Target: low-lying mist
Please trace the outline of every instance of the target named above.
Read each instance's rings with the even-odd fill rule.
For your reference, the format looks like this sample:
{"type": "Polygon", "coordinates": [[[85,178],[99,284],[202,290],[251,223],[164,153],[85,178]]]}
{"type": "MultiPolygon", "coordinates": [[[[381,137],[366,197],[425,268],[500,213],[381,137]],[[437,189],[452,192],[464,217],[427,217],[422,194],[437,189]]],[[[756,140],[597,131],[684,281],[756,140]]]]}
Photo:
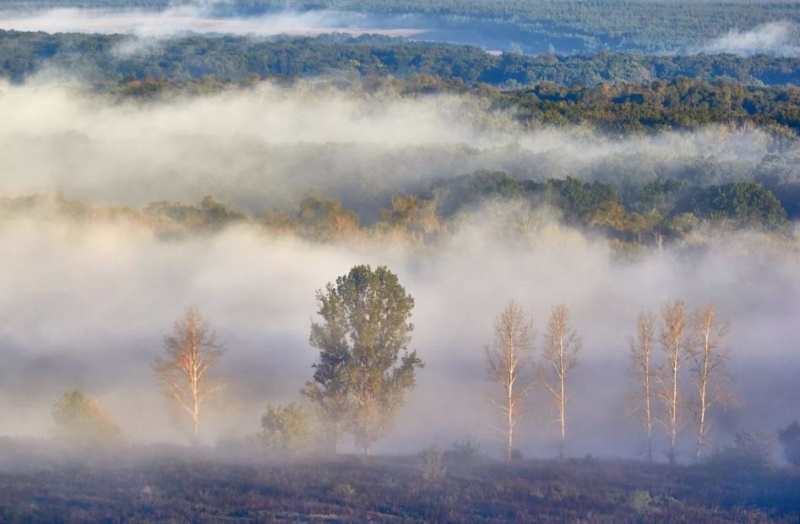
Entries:
{"type": "Polygon", "coordinates": [[[800,56],[800,46],[798,42],[800,38],[800,25],[787,20],[783,20],[760,25],[748,31],[732,30],[722,36],[711,41],[702,48],[702,52],[713,54],[727,53],[742,56],[753,56],[761,54],[789,58],[800,56]]]}
{"type": "MultiPolygon", "coordinates": [[[[383,451],[412,451],[434,441],[442,446],[467,435],[483,438],[491,417],[486,393],[492,386],[485,377],[483,347],[491,343],[493,320],[508,299],[518,300],[533,314],[539,333],[553,303],[568,304],[584,346],[570,389],[568,449],[571,454],[636,456],[638,432],[623,395],[634,384],[626,379],[627,337],[633,334],[635,318],[641,307],[658,310],[666,299],[681,298],[694,308],[711,301],[732,325],[725,344],[731,348],[730,371],[743,403],[725,416],[725,431],[778,428],[795,417],[799,391],[794,375],[799,363],[794,342],[800,305],[798,253],[743,234],[721,238],[700,253],[659,252],[632,263],[615,262],[605,244],[564,228],[545,215],[533,213],[528,234],[505,239],[501,233],[521,210],[491,208],[465,222],[443,246],[427,251],[371,246],[359,248],[318,244],[271,236],[242,227],[200,239],[163,242],[132,226],[97,226],[32,218],[4,222],[0,231],[3,266],[0,294],[2,365],[2,432],[11,435],[45,435],[51,425],[49,406],[67,389],[80,388],[103,401],[128,437],[136,441],[182,439],[170,421],[150,364],[162,350],[162,340],[188,304],[198,305],[229,349],[218,369],[231,381],[220,411],[211,414],[204,427],[206,438],[255,432],[265,403],[300,400],[299,390],[310,377],[317,352],[308,345],[309,324],[317,311],[313,292],[360,263],[390,266],[416,300],[413,346],[426,363],[390,437],[378,443],[383,451]]],[[[518,433],[523,452],[547,457],[554,453],[552,414],[540,391],[533,398],[531,423],[518,433]]]]}
{"type": "MultiPolygon", "coordinates": [[[[712,302],[731,324],[729,370],[743,402],[718,419],[719,443],[738,430],[775,430],[798,416],[796,329],[800,318],[800,262],[796,243],[780,244],[758,233],[713,233],[695,248],[664,248],[627,263],[616,260],[606,241],[563,226],[549,211],[506,203],[489,203],[456,221],[445,241],[423,249],[365,242],[355,246],[315,243],[237,225],[216,234],[164,241],[148,229],[125,223],[93,223],[37,213],[0,220],[0,434],[45,436],[52,425],[49,409],[63,392],[76,387],[101,400],[131,441],[183,440],[171,420],[151,367],[164,339],[187,305],[197,305],[229,349],[218,367],[231,383],[224,399],[203,425],[205,440],[256,432],[266,402],[295,402],[318,354],[307,342],[316,309],[314,292],[358,264],[387,265],[415,299],[413,347],[425,363],[390,436],[377,443],[378,452],[408,452],[432,443],[444,446],[470,435],[485,440],[491,416],[483,348],[492,343],[493,321],[510,298],[520,302],[534,317],[539,352],[544,323],[553,304],[568,305],[584,346],[570,386],[567,455],[641,456],[640,432],[623,397],[635,385],[626,378],[628,343],[641,307],[657,311],[667,299],[683,299],[691,308],[712,302]]],[[[306,194],[370,196],[426,187],[433,181],[486,169],[502,169],[517,177],[613,177],[625,169],[646,180],[656,164],[687,165],[700,159],[721,177],[748,177],[774,146],[766,132],[713,128],[697,133],[673,133],[614,141],[584,129],[525,131],[508,114],[489,112],[481,99],[446,96],[402,98],[387,92],[353,95],[307,85],[291,91],[268,86],[207,97],[137,104],[81,96],[56,86],[0,87],[0,195],[60,192],[92,204],[142,205],[155,200],[196,201],[207,193],[251,210],[293,206],[306,194]]],[[[525,455],[555,456],[557,447],[554,417],[541,389],[531,397],[531,419],[519,430],[517,442],[525,455]]]]}
{"type": "Polygon", "coordinates": [[[408,36],[417,33],[420,29],[398,26],[367,15],[326,10],[318,10],[301,12],[285,11],[245,17],[215,17],[209,8],[185,6],[163,10],[105,9],[58,9],[46,11],[14,12],[3,12],[0,7],[0,29],[21,31],[70,32],[112,34],[134,34],[141,37],[162,38],[192,33],[210,33],[262,37],[281,35],[314,35],[323,33],[370,34],[384,34],[394,36],[408,36]]]}
{"type": "MultiPolygon", "coordinates": [[[[401,96],[387,89],[371,92],[340,92],[324,82],[306,82],[289,89],[264,84],[251,90],[237,90],[209,96],[147,103],[111,101],[52,86],[0,87],[0,137],[0,188],[6,196],[62,191],[69,197],[91,202],[141,206],[156,200],[198,201],[209,193],[238,208],[258,212],[267,208],[294,209],[301,198],[315,193],[338,198],[347,206],[358,210],[379,201],[386,206],[390,195],[405,191],[426,191],[433,182],[483,170],[500,170],[517,179],[541,180],[566,177],[641,185],[663,176],[689,179],[694,184],[713,184],[754,179],[761,168],[776,158],[800,158],[797,145],[777,142],[760,130],[713,127],[694,133],[675,132],[624,139],[605,138],[586,128],[524,130],[511,112],[491,109],[489,99],[470,96],[441,95],[425,97],[401,96]]],[[[800,172],[790,160],[781,164],[781,176],[786,182],[800,180],[800,172]]]]}

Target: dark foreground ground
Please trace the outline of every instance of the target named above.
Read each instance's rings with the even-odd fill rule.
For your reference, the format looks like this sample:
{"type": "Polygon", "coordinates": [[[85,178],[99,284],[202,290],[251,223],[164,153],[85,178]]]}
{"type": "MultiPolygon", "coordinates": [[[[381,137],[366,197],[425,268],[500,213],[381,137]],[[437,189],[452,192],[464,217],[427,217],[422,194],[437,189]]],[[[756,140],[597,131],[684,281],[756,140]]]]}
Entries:
{"type": "Polygon", "coordinates": [[[646,465],[628,462],[603,462],[590,459],[555,461],[520,461],[510,466],[492,461],[444,456],[444,472],[435,465],[422,468],[419,457],[344,457],[283,463],[204,456],[184,450],[129,450],[79,456],[50,453],[29,454],[18,449],[0,450],[0,522],[364,522],[692,522],[800,522],[800,472],[783,469],[751,469],[732,467],[646,465]]]}

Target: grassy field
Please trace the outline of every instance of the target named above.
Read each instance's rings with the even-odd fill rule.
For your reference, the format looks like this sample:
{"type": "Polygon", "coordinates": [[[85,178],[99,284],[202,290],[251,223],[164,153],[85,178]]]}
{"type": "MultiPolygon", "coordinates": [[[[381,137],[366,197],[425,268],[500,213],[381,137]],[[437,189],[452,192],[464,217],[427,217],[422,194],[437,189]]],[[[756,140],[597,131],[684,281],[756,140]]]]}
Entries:
{"type": "Polygon", "coordinates": [[[446,451],[438,464],[419,457],[359,457],[349,456],[288,462],[269,461],[265,457],[233,458],[205,451],[178,448],[125,450],[103,455],[24,454],[19,449],[3,451],[0,479],[0,519],[4,522],[229,522],[287,521],[292,522],[524,522],[796,522],[800,515],[800,472],[777,469],[749,469],[737,463],[697,466],[650,465],[623,461],[599,461],[589,457],[562,461],[520,460],[510,465],[446,451]]]}

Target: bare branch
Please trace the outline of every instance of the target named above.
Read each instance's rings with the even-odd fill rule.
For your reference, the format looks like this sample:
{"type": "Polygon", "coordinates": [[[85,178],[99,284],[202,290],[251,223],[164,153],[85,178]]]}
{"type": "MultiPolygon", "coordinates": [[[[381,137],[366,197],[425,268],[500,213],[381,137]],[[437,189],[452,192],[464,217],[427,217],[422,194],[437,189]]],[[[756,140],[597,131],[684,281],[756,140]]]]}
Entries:
{"type": "Polygon", "coordinates": [[[195,307],[188,307],[181,319],[175,322],[172,336],[164,337],[164,346],[166,357],[156,359],[153,367],[166,395],[187,414],[192,423],[192,438],[197,438],[202,404],[206,403],[207,399],[223,389],[224,384],[210,379],[208,373],[227,350],[217,342],[216,334],[210,330],[208,324],[195,307]]]}

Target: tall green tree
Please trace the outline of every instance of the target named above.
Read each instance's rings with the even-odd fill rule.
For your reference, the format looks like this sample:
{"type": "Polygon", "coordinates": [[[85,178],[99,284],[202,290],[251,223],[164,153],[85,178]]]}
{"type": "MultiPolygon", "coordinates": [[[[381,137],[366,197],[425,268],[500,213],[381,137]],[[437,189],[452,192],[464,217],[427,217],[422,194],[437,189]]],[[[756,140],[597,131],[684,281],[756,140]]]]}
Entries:
{"type": "Polygon", "coordinates": [[[404,399],[405,393],[415,385],[415,370],[424,366],[415,351],[408,350],[414,325],[410,321],[414,301],[399,282],[397,277],[383,265],[373,270],[368,265],[360,265],[317,292],[321,322],[311,325],[310,344],[320,350],[319,360],[314,366],[315,372],[311,381],[307,382],[304,394],[315,403],[326,420],[329,436],[328,444],[334,452],[340,432],[345,429],[352,431],[357,446],[369,455],[371,444],[388,429],[404,399]]]}

